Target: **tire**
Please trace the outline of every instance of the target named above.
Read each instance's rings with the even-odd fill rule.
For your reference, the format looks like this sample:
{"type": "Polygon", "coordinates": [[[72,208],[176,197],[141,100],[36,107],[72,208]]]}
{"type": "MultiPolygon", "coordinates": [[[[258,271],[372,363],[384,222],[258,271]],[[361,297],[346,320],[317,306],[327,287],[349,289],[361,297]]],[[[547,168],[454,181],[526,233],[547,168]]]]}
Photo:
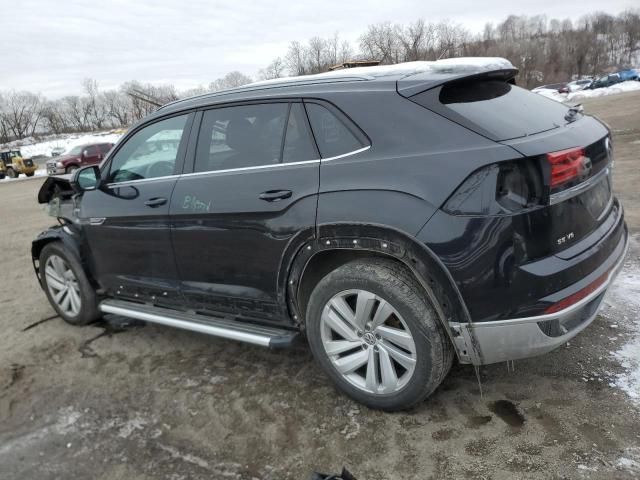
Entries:
{"type": "Polygon", "coordinates": [[[66,174],[68,174],[73,173],[76,169],[77,171],[78,167],[73,165],[68,167],[65,170],[66,174]]]}
{"type": "Polygon", "coordinates": [[[97,296],[76,256],[60,242],[53,242],[48,244],[43,248],[39,258],[40,271],[44,290],[51,305],[66,322],[73,325],[86,325],[100,318],[97,296]],[[65,287],[67,291],[66,296],[61,293],[65,287]],[[58,295],[60,300],[55,300],[58,295]]]}
{"type": "Polygon", "coordinates": [[[0,180],[3,180],[5,178],[5,174],[4,173],[0,173],[0,180]]]}
{"type": "Polygon", "coordinates": [[[32,172],[24,174],[28,177],[33,177],[35,173],[36,172],[32,172]]]}
{"type": "Polygon", "coordinates": [[[7,176],[10,178],[16,178],[20,175],[12,168],[8,168],[6,172],[7,176]]]}
{"type": "Polygon", "coordinates": [[[353,399],[371,408],[392,411],[407,409],[421,402],[438,387],[450,370],[454,355],[452,345],[424,291],[407,268],[397,262],[384,259],[355,260],[341,266],[327,275],[317,284],[310,297],[306,313],[307,336],[313,355],[338,388],[353,399]],[[372,304],[371,313],[361,317],[370,320],[368,330],[360,330],[353,341],[353,324],[336,322],[335,318],[346,319],[349,315],[354,323],[361,325],[355,314],[361,294],[363,298],[362,306],[372,304]],[[356,370],[346,374],[338,369],[348,370],[362,361],[366,353],[367,363],[356,370]],[[326,348],[346,350],[331,356],[326,348]],[[403,340],[404,348],[398,348],[395,338],[403,340]],[[334,325],[347,334],[343,336],[335,331],[334,325]],[[381,318],[388,318],[385,322],[374,328],[381,318]],[[356,345],[353,350],[347,349],[350,344],[356,345]],[[338,310],[332,305],[337,305],[343,315],[338,314],[338,310]],[[350,311],[343,310],[345,303],[350,311]],[[402,359],[402,366],[395,358],[402,359]],[[345,324],[350,330],[342,330],[345,324]],[[407,361],[412,356],[413,363],[407,361]],[[407,338],[409,334],[413,344],[407,338]],[[397,381],[394,386],[394,374],[397,381]]]}

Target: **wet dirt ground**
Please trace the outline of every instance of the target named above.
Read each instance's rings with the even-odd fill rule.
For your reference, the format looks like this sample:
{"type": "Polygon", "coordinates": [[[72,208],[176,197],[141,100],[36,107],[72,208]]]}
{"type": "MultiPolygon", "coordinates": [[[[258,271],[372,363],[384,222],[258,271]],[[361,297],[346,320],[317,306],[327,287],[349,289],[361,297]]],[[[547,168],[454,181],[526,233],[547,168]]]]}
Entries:
{"type": "MultiPolygon", "coordinates": [[[[625,370],[615,354],[634,333],[639,334],[637,303],[640,293],[634,286],[608,298],[602,313],[587,330],[559,350],[542,357],[516,362],[512,372],[503,363],[480,368],[482,396],[473,367],[457,365],[431,398],[410,412],[391,414],[371,411],[338,394],[312,360],[305,344],[288,351],[274,351],[110,316],[90,327],[75,328],[55,317],[33,275],[29,250],[32,237],[52,223],[34,199],[42,179],[0,184],[0,235],[3,245],[0,300],[0,479],[292,479],[308,479],[312,470],[338,471],[345,465],[360,479],[575,479],[628,479],[640,477],[640,404],[615,385],[625,370]]],[[[627,221],[634,236],[623,276],[637,278],[640,268],[640,170],[638,163],[640,143],[640,94],[626,94],[583,102],[588,112],[599,114],[614,130],[616,150],[615,188],[626,208],[627,221]]]]}

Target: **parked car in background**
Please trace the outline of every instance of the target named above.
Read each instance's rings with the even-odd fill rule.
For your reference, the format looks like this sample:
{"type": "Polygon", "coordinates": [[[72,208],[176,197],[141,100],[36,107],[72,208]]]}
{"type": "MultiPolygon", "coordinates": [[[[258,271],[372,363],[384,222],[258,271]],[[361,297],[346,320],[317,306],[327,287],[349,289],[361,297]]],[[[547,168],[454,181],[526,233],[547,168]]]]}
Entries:
{"type": "Polygon", "coordinates": [[[581,80],[576,80],[568,83],[567,85],[569,90],[569,92],[573,92],[585,89],[589,87],[593,81],[593,79],[579,79],[581,80]]]}
{"type": "Polygon", "coordinates": [[[455,356],[463,363],[481,365],[541,355],[566,343],[595,320],[606,291],[622,265],[629,240],[622,207],[613,194],[610,180],[613,154],[611,131],[595,118],[511,84],[518,72],[507,60],[475,58],[401,65],[342,70],[309,77],[287,78],[168,103],[131,128],[102,165],[85,167],[68,178],[48,177],[37,196],[60,223],[39,235],[32,244],[32,258],[40,284],[54,309],[68,324],[85,325],[108,313],[269,347],[288,347],[303,333],[316,360],[339,389],[369,407],[390,410],[409,408],[431,394],[448,374],[455,356]]]}
{"type": "Polygon", "coordinates": [[[618,74],[620,77],[621,81],[629,81],[640,80],[640,75],[638,70],[636,69],[629,69],[618,72],[618,74]]]}
{"type": "Polygon", "coordinates": [[[51,151],[51,157],[56,157],[61,155],[66,152],[64,147],[54,147],[51,151]]]}
{"type": "Polygon", "coordinates": [[[600,88],[609,87],[623,81],[619,73],[614,73],[612,74],[608,74],[600,77],[595,80],[589,85],[588,89],[596,89],[600,88]]]}
{"type": "Polygon", "coordinates": [[[8,149],[0,151],[0,179],[2,179],[6,176],[10,178],[17,178],[21,173],[29,177],[33,176],[37,168],[32,159],[23,157],[20,150],[12,149],[8,149]]]}
{"type": "Polygon", "coordinates": [[[70,173],[81,167],[100,163],[111,149],[114,145],[111,143],[99,143],[95,144],[88,144],[75,147],[65,154],[55,158],[55,160],[50,160],[46,162],[47,175],[53,175],[70,173]]]}
{"type": "Polygon", "coordinates": [[[569,88],[567,83],[565,82],[561,82],[563,83],[560,83],[544,85],[532,89],[532,92],[537,93],[541,90],[551,90],[555,91],[559,93],[567,93],[569,92],[569,88]]]}

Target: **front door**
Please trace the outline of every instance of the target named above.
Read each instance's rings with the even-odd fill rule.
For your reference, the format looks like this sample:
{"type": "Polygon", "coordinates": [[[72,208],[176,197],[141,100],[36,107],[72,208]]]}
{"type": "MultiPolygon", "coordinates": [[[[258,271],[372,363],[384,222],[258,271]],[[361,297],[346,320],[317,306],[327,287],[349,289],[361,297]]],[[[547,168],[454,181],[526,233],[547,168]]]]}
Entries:
{"type": "Polygon", "coordinates": [[[84,165],[90,165],[99,163],[101,159],[101,153],[96,145],[92,145],[87,147],[82,151],[81,158],[81,163],[84,167],[84,165]]]}
{"type": "Polygon", "coordinates": [[[193,114],[186,114],[169,118],[144,126],[131,134],[118,147],[101,172],[105,180],[98,190],[85,192],[80,203],[80,217],[86,225],[87,238],[94,277],[109,295],[136,300],[151,301],[158,304],[173,305],[182,304],[171,243],[168,215],[171,196],[176,183],[177,175],[182,169],[188,134],[193,114]]]}
{"type": "Polygon", "coordinates": [[[170,208],[174,249],[183,293],[191,308],[239,317],[267,320],[278,323],[286,321],[284,298],[278,292],[278,274],[287,247],[293,243],[293,236],[311,238],[314,234],[319,176],[319,157],[312,139],[302,103],[264,103],[212,109],[204,112],[198,137],[193,173],[181,176],[176,185],[170,208]]]}

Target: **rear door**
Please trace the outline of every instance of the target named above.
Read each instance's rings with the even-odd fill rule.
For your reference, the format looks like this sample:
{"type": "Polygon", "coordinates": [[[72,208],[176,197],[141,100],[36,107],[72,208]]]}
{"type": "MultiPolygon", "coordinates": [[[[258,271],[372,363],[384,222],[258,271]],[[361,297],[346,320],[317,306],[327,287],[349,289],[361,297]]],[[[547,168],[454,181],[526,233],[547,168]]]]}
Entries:
{"type": "Polygon", "coordinates": [[[298,102],[269,102],[216,108],[204,111],[196,144],[193,167],[178,180],[172,199],[170,211],[173,243],[183,296],[194,310],[286,323],[286,304],[278,286],[281,279],[279,272],[287,249],[302,238],[312,238],[314,234],[319,176],[319,157],[312,139],[302,104],[298,102]]]}
{"type": "Polygon", "coordinates": [[[81,203],[79,216],[84,223],[91,254],[91,260],[94,276],[110,296],[150,301],[158,304],[177,305],[182,304],[170,235],[168,215],[171,196],[176,183],[177,173],[182,171],[188,135],[194,114],[183,114],[160,120],[144,126],[130,135],[119,146],[103,169],[102,175],[106,180],[98,190],[84,192],[81,203]]]}

